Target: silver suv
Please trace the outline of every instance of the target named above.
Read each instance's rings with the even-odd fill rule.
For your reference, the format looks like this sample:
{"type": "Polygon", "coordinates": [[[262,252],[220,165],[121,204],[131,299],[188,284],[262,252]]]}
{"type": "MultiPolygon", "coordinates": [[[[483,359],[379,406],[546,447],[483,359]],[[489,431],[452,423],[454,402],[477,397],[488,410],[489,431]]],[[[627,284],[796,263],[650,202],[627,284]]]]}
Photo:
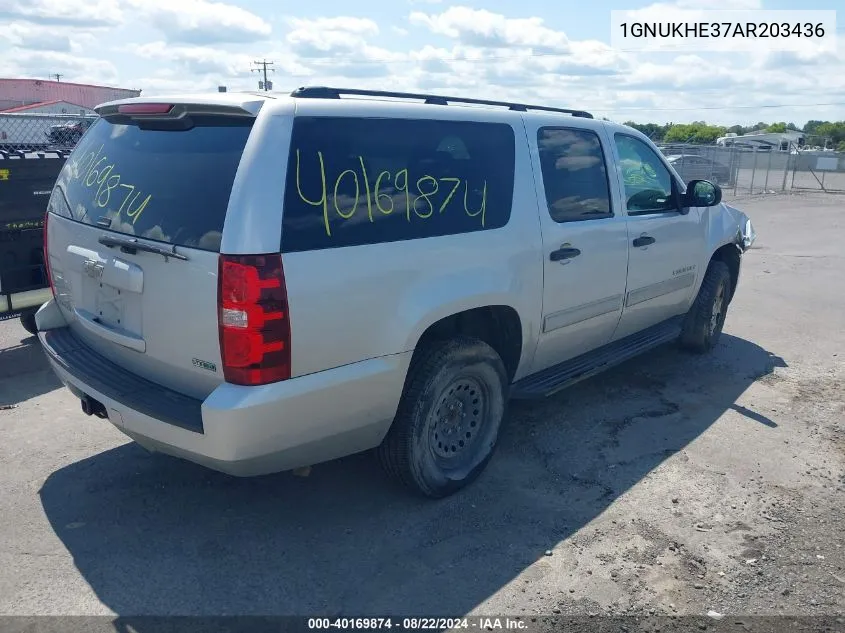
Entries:
{"type": "Polygon", "coordinates": [[[720,188],[704,180],[684,184],[649,139],[632,129],[596,119],[582,111],[437,96],[314,87],[281,98],[233,93],[111,102],[96,108],[101,117],[80,140],[55,184],[47,213],[46,248],[53,298],[36,314],[40,340],[59,379],[81,400],[83,412],[106,419],[142,446],[241,476],[293,469],[374,448],[390,475],[431,498],[450,494],[476,478],[492,455],[509,398],[543,397],[664,342],[679,341],[682,347],[702,353],[716,345],[739,277],[741,256],[754,238],[748,217],[721,202],[720,188]]]}

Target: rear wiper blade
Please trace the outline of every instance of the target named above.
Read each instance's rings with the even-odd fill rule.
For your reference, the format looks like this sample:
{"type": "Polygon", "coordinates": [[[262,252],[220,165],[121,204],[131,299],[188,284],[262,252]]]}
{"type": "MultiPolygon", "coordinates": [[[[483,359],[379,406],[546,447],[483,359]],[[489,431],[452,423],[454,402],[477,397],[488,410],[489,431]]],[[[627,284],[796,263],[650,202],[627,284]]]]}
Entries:
{"type": "Polygon", "coordinates": [[[168,248],[158,245],[142,243],[135,238],[122,238],[103,235],[98,240],[100,244],[109,247],[120,247],[122,251],[132,254],[138,251],[148,252],[158,254],[167,258],[172,257],[179,260],[188,261],[188,257],[175,251],[175,246],[168,248]]]}

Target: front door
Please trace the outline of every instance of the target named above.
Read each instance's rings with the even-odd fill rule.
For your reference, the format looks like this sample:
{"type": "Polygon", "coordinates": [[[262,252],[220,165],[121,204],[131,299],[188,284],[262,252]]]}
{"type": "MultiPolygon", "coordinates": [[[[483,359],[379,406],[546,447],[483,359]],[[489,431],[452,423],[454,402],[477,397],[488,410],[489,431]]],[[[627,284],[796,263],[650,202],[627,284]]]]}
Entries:
{"type": "Polygon", "coordinates": [[[583,120],[569,127],[535,125],[528,129],[529,139],[537,141],[538,151],[533,152],[534,172],[540,175],[537,185],[543,240],[544,275],[543,311],[540,336],[533,369],[539,371],[607,343],[618,323],[624,298],[628,252],[625,216],[613,205],[606,158],[610,153],[598,122],[583,120]]]}
{"type": "Polygon", "coordinates": [[[681,209],[678,195],[681,185],[652,146],[639,138],[623,133],[614,133],[614,143],[618,161],[628,219],[629,259],[626,298],[622,317],[613,338],[618,339],[687,311],[697,279],[704,271],[700,269],[705,241],[705,226],[699,208],[681,209]]]}

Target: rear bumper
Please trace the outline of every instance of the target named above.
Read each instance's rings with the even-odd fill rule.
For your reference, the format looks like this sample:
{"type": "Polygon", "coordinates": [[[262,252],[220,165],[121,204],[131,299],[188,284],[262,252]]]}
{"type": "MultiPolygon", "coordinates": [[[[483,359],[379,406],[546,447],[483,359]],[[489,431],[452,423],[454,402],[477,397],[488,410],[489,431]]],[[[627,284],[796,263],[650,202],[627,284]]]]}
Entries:
{"type": "Polygon", "coordinates": [[[319,463],[375,447],[381,442],[395,415],[410,357],[408,353],[373,359],[265,386],[245,387],[223,383],[203,401],[194,400],[127,372],[86,347],[66,327],[39,332],[39,338],[54,371],[66,386],[79,397],[86,395],[103,404],[109,419],[117,428],[146,448],[186,459],[220,471],[239,476],[261,475],[319,463]]]}

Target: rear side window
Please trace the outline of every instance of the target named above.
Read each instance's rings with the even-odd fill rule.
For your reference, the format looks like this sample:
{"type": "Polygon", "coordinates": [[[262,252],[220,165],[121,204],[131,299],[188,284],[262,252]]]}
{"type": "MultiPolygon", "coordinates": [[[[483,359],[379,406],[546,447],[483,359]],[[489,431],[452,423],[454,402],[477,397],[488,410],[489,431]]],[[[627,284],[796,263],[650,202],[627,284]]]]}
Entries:
{"type": "Polygon", "coordinates": [[[590,130],[550,127],[538,129],[538,143],[543,181],[549,213],[553,220],[559,223],[612,217],[608,175],[603,151],[598,135],[590,130]]]}
{"type": "Polygon", "coordinates": [[[219,252],[226,210],[237,168],[251,129],[252,120],[232,117],[194,116],[194,127],[186,130],[143,129],[135,125],[112,124],[103,119],[95,123],[77,146],[59,177],[57,185],[64,192],[72,219],[116,232],[166,243],[219,252]]]}
{"type": "Polygon", "coordinates": [[[505,226],[510,218],[514,181],[515,136],[508,124],[427,120],[302,117],[295,120],[287,175],[281,251],[290,252],[397,241],[495,229],[505,226]]]}

